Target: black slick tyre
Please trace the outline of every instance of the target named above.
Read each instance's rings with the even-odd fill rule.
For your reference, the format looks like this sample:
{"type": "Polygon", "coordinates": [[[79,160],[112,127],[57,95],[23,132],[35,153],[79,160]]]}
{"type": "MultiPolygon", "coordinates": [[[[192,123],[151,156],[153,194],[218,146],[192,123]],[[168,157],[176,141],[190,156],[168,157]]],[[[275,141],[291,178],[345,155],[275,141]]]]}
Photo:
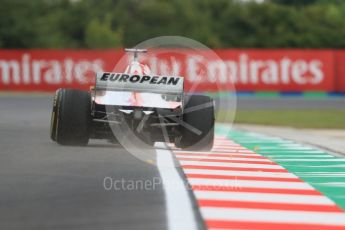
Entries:
{"type": "Polygon", "coordinates": [[[82,146],[87,145],[89,139],[89,135],[91,119],[91,97],[89,92],[85,91],[69,89],[60,89],[58,93],[57,99],[56,116],[56,126],[55,124],[56,131],[55,138],[56,142],[62,145],[71,145],[82,146]]]}
{"type": "Polygon", "coordinates": [[[56,133],[57,115],[57,105],[59,100],[59,96],[61,95],[60,91],[62,90],[58,89],[55,94],[53,100],[53,106],[51,115],[50,132],[50,138],[54,141],[56,141],[56,133]]]}
{"type": "Polygon", "coordinates": [[[214,136],[214,125],[215,121],[214,110],[214,105],[213,101],[210,97],[201,95],[186,95],[185,98],[183,119],[183,123],[180,128],[181,128],[181,134],[180,138],[177,138],[177,143],[175,142],[176,146],[187,150],[196,151],[207,151],[211,150],[213,146],[214,136]]]}

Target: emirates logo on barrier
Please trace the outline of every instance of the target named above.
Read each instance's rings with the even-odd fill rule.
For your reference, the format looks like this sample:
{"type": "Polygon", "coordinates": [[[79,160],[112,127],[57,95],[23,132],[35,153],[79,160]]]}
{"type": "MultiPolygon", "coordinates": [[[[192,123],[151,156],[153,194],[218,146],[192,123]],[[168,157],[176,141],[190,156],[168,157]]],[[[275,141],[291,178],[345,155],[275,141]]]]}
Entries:
{"type": "MultiPolygon", "coordinates": [[[[218,83],[224,85],[223,90],[227,88],[226,84],[235,84],[238,91],[259,90],[294,91],[316,90],[321,91],[334,91],[336,79],[340,79],[343,72],[340,65],[335,68],[338,59],[342,58],[341,54],[334,55],[334,51],[330,50],[230,50],[215,50],[215,52],[222,60],[205,59],[202,55],[192,52],[183,56],[176,55],[172,58],[162,55],[151,55],[145,62],[153,72],[159,72],[165,76],[185,76],[185,85],[188,89],[193,83],[198,82],[198,89],[212,91],[217,90],[212,83],[218,83]]],[[[95,72],[112,71],[113,63],[121,58],[121,52],[116,50],[111,51],[61,50],[20,51],[0,50],[0,90],[52,91],[62,87],[81,88],[86,89],[94,83],[95,72]]],[[[165,80],[160,81],[150,78],[153,84],[165,84],[165,80]]],[[[148,78],[144,77],[139,80],[145,82],[148,78]]],[[[126,76],[121,76],[124,81],[126,76]]],[[[136,77],[131,80],[136,82],[136,77]]]]}

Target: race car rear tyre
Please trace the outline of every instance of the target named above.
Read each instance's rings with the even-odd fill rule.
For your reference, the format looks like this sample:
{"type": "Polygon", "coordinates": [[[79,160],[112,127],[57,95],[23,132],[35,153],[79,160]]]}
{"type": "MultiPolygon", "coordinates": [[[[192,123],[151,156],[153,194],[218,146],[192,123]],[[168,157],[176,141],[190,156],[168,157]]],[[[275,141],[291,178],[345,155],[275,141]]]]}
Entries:
{"type": "Polygon", "coordinates": [[[54,96],[53,103],[53,107],[51,115],[50,133],[50,136],[53,141],[56,141],[56,133],[57,115],[57,105],[59,98],[61,95],[61,89],[58,89],[55,94],[54,96]]]}
{"type": "Polygon", "coordinates": [[[181,130],[182,136],[175,142],[176,146],[187,150],[196,151],[207,151],[211,150],[213,146],[214,136],[214,123],[215,121],[213,100],[209,97],[201,95],[185,95],[185,101],[183,119],[184,125],[181,125],[181,130]]]}
{"type": "Polygon", "coordinates": [[[91,97],[89,92],[77,90],[69,89],[61,89],[58,94],[57,103],[56,114],[57,118],[56,127],[56,140],[58,144],[65,145],[70,145],[83,146],[88,144],[89,138],[89,134],[91,119],[91,97]]]}

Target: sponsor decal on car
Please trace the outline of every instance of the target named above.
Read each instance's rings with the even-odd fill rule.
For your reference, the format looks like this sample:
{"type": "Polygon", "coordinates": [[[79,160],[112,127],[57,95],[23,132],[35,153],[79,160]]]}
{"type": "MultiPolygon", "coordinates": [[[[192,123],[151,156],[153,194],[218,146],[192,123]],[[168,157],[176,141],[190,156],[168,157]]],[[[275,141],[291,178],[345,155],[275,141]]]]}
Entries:
{"type": "Polygon", "coordinates": [[[104,73],[103,73],[100,79],[102,81],[118,82],[143,83],[156,84],[173,85],[177,85],[180,79],[180,77],[165,76],[158,76],[138,75],[133,75],[117,73],[112,73],[106,72],[104,73]]]}

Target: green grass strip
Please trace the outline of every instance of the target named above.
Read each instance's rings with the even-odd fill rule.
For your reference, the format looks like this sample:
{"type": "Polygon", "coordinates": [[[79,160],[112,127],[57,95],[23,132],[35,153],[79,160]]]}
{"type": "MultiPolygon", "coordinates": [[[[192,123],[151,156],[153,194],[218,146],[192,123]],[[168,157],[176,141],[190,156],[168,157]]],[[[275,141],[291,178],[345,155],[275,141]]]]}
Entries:
{"type": "Polygon", "coordinates": [[[256,93],[255,91],[255,96],[264,97],[280,97],[280,93],[279,92],[265,91],[257,91],[256,93]]]}
{"type": "Polygon", "coordinates": [[[327,92],[317,91],[312,91],[308,92],[303,92],[303,96],[305,97],[312,98],[321,98],[319,97],[323,98],[328,97],[328,96],[327,92]]]}
{"type": "MultiPolygon", "coordinates": [[[[255,109],[253,110],[237,110],[235,118],[235,123],[259,124],[262,125],[285,126],[300,128],[312,128],[335,129],[345,129],[345,109],[338,109],[320,110],[316,109],[312,110],[300,109],[284,110],[255,109]]],[[[219,117],[223,118],[222,122],[228,122],[226,116],[227,112],[226,110],[217,112],[219,117]]]]}

